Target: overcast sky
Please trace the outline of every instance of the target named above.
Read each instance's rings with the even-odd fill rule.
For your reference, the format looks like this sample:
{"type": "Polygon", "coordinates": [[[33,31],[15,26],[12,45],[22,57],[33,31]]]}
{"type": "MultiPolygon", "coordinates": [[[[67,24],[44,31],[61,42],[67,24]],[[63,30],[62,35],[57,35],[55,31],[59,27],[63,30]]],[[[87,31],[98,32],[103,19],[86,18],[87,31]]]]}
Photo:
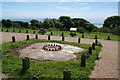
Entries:
{"type": "Polygon", "coordinates": [[[2,9],[0,9],[0,12],[2,12],[2,18],[9,18],[7,19],[16,18],[48,18],[46,17],[53,18],[59,18],[61,16],[69,16],[73,18],[75,17],[84,18],[94,22],[96,21],[97,22],[102,22],[103,24],[103,20],[110,16],[113,16],[118,15],[118,4],[117,0],[114,0],[114,3],[113,0],[107,0],[112,2],[95,2],[97,0],[90,0],[94,2],[80,2],[79,0],[62,0],[58,2],[58,0],[55,1],[57,2],[50,2],[51,1],[53,0],[48,0],[50,1],[48,3],[47,0],[43,0],[46,1],[46,2],[42,2],[42,0],[41,1],[39,0],[34,0],[34,3],[29,1],[33,1],[33,0],[9,0],[9,1],[9,2],[7,2],[8,0],[3,0],[5,2],[2,2],[2,9]],[[19,1],[27,1],[25,2],[17,2],[19,1]],[[10,1],[14,1],[12,2],[11,3],[10,1]],[[38,1],[40,2],[35,2],[36,1],[38,1]]]}

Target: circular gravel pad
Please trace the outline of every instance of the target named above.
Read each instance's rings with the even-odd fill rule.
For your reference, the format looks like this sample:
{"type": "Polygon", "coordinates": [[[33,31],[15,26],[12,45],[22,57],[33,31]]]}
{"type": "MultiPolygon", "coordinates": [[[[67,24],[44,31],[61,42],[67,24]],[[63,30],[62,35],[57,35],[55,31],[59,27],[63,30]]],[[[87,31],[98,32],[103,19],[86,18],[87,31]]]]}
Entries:
{"type": "Polygon", "coordinates": [[[19,50],[20,56],[21,57],[29,57],[36,60],[43,61],[49,61],[47,60],[54,61],[58,61],[71,60],[75,60],[76,59],[76,55],[75,54],[80,52],[84,50],[83,48],[78,47],[66,44],[55,43],[51,43],[46,42],[42,43],[36,43],[29,46],[23,49],[19,50]],[[47,51],[43,49],[43,46],[48,44],[56,44],[61,46],[63,48],[61,50],[57,51],[47,51]]]}

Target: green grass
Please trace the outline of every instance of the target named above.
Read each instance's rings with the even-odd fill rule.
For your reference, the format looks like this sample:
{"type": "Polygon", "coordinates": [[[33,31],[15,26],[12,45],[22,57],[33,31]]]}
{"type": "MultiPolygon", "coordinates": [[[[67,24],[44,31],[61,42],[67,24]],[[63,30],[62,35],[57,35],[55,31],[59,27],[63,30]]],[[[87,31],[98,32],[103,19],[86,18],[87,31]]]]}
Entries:
{"type": "Polygon", "coordinates": [[[84,68],[80,66],[81,54],[80,52],[77,56],[77,59],[80,60],[75,62],[73,61],[48,61],[38,62],[31,60],[30,61],[30,66],[31,66],[29,70],[23,75],[21,74],[22,66],[22,58],[17,57],[12,55],[8,55],[4,53],[10,52],[13,49],[21,46],[25,44],[30,44],[36,42],[55,42],[59,43],[68,44],[81,47],[86,49],[85,50],[85,51],[92,45],[85,44],[81,44],[73,42],[68,42],[52,40],[51,41],[47,40],[31,39],[27,41],[23,40],[25,41],[16,42],[12,43],[13,42],[3,43],[2,46],[2,51],[3,55],[2,60],[2,71],[3,73],[8,75],[11,78],[43,78],[50,80],[50,79],[52,80],[58,78],[63,78],[63,71],[66,67],[67,68],[71,69],[71,77],[74,78],[82,78],[80,79],[88,78],[88,77],[93,69],[95,65],[94,60],[95,62],[96,52],[98,52],[102,49],[101,48],[100,46],[96,46],[96,50],[93,50],[93,55],[88,58],[86,62],[86,67],[84,68]]]}
{"type": "MultiPolygon", "coordinates": [[[[116,41],[120,41],[120,37],[119,39],[120,35],[118,36],[119,35],[114,35],[110,33],[105,33],[97,32],[93,32],[91,33],[85,33],[84,36],[85,38],[89,38],[94,39],[96,34],[97,36],[98,34],[98,39],[102,39],[107,40],[108,36],[109,34],[111,39],[111,40],[116,41]]],[[[52,37],[53,36],[61,36],[62,33],[64,33],[64,36],[70,36],[69,33],[70,35],[70,31],[52,31],[53,33],[52,37]]],[[[25,29],[26,28],[23,29],[15,28],[15,32],[19,32],[20,29],[21,31],[21,33],[26,33],[26,30],[28,30],[30,34],[31,33],[32,33],[32,35],[35,30],[36,34],[41,34],[37,32],[39,31],[37,30],[25,29]]],[[[76,34],[78,35],[75,37],[82,37],[82,34],[77,32],[76,34]]],[[[48,32],[43,35],[50,35],[51,33],[51,31],[46,31],[48,32]]],[[[13,28],[9,28],[9,32],[13,32],[13,28]]],[[[6,32],[7,28],[3,28],[3,32],[6,32]]]]}

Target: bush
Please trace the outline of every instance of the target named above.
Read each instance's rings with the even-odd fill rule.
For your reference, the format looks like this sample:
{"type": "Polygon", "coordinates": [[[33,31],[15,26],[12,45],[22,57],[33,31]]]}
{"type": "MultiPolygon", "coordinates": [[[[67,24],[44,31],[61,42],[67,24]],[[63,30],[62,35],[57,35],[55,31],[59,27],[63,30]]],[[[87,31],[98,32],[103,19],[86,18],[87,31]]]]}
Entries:
{"type": "Polygon", "coordinates": [[[61,31],[59,29],[54,27],[51,27],[47,29],[50,31],[61,31]]]}
{"type": "Polygon", "coordinates": [[[110,28],[102,27],[100,30],[100,32],[109,33],[111,33],[111,29],[110,28]]]}

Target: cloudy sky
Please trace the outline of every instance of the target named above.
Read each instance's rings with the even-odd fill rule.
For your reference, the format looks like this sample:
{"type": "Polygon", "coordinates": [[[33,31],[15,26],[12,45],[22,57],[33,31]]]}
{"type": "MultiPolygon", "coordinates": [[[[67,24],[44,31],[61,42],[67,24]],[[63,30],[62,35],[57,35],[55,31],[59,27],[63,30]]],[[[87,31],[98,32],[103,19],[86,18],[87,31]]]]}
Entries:
{"type": "Polygon", "coordinates": [[[18,19],[29,18],[48,18],[46,17],[53,18],[59,18],[61,16],[69,16],[73,18],[75,17],[84,18],[94,22],[103,22],[103,20],[110,16],[118,15],[118,4],[117,0],[114,0],[114,3],[113,0],[109,0],[109,2],[96,2],[96,0],[88,0],[92,2],[83,2],[79,0],[68,0],[70,1],[66,0],[58,0],[60,1],[56,0],[56,1],[49,0],[49,2],[46,0],[46,2],[42,0],[41,1],[39,0],[35,0],[33,1],[35,2],[30,2],[34,0],[10,0],[9,1],[8,3],[8,0],[3,0],[2,4],[0,5],[2,5],[2,9],[0,9],[0,12],[2,12],[2,18],[9,19],[20,18],[18,19]],[[26,2],[23,2],[24,1],[26,2]]]}

